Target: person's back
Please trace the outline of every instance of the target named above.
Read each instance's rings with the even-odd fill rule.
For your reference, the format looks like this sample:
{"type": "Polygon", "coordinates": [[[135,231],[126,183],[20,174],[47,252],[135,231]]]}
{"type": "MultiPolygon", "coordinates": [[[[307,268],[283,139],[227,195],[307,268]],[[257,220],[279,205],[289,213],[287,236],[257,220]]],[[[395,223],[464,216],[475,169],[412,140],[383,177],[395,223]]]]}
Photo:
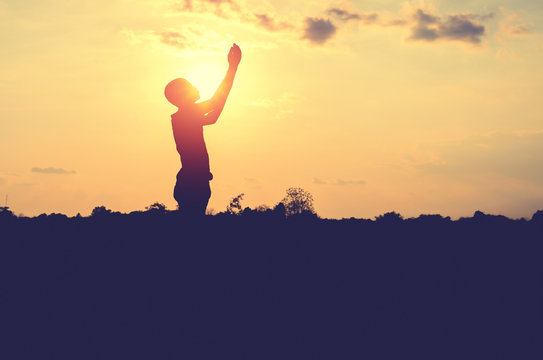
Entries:
{"type": "Polygon", "coordinates": [[[179,205],[179,209],[184,213],[192,215],[204,215],[211,194],[209,182],[213,177],[210,171],[208,154],[203,135],[203,126],[214,124],[221,113],[231,88],[241,57],[241,51],[235,43],[228,54],[229,68],[223,81],[212,98],[206,101],[195,103],[200,97],[198,90],[185,79],[175,79],[166,86],[165,93],[166,98],[173,104],[178,107],[178,111],[172,115],[172,127],[177,149],[180,155],[182,167],[177,176],[177,180],[174,190],[174,197],[179,205]]]}
{"type": "Polygon", "coordinates": [[[210,171],[209,166],[209,158],[203,134],[203,126],[200,122],[205,114],[201,113],[197,106],[189,106],[172,115],[172,127],[177,149],[180,156],[184,172],[192,176],[203,177],[207,177],[210,171]]]}

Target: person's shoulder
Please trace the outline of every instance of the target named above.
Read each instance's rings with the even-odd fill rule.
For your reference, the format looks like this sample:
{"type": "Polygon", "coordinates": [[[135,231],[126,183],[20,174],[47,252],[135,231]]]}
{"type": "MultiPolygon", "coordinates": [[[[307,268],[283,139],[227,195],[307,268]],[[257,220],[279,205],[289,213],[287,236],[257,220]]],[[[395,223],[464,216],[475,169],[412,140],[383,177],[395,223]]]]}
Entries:
{"type": "Polygon", "coordinates": [[[178,111],[172,114],[171,113],[171,118],[172,122],[181,120],[184,116],[185,115],[184,112],[180,111],[182,110],[180,108],[178,111]]]}

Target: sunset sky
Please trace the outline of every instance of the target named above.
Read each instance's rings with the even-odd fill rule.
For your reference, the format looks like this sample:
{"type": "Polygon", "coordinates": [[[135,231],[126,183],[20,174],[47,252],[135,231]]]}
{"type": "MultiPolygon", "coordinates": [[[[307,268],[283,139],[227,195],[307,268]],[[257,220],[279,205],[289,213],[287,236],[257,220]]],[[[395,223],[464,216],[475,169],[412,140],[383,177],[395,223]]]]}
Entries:
{"type": "Polygon", "coordinates": [[[323,217],[371,217],[394,210],[407,217],[437,212],[454,218],[472,215],[475,210],[526,218],[543,207],[543,42],[543,1],[535,0],[342,1],[162,0],[0,0],[0,125],[0,203],[3,207],[6,194],[12,211],[30,216],[54,212],[88,215],[95,206],[103,205],[115,211],[141,210],[157,200],[174,209],[173,187],[180,162],[172,135],[170,115],[177,110],[163,97],[164,86],[174,78],[185,77],[201,90],[202,97],[211,96],[227,70],[226,53],[234,41],[242,48],[243,56],[235,83],[218,124],[204,128],[213,175],[210,207],[222,212],[232,197],[245,192],[244,206],[273,205],[282,199],[288,187],[302,187],[314,195],[316,212],[323,217]]]}

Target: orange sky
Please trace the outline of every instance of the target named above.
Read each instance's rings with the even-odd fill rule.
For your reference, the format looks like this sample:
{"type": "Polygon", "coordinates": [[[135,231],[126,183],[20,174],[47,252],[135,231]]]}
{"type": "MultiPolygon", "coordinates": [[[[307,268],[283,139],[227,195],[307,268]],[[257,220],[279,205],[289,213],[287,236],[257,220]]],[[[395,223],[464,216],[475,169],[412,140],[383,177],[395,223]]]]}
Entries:
{"type": "Polygon", "coordinates": [[[232,197],[244,192],[247,206],[278,203],[287,187],[299,186],[314,194],[316,211],[323,217],[372,217],[391,209],[410,217],[432,212],[455,217],[471,215],[476,209],[521,218],[543,208],[543,108],[540,103],[543,86],[543,40],[538,24],[543,17],[541,1],[456,1],[412,2],[390,1],[295,2],[289,1],[163,1],[123,0],[66,2],[60,1],[0,1],[0,36],[4,55],[0,60],[0,196],[15,212],[30,215],[55,212],[87,215],[98,205],[125,212],[139,209],[159,200],[174,209],[173,188],[180,164],[171,132],[170,115],[176,110],[163,98],[163,87],[175,77],[185,77],[199,87],[203,96],[211,94],[227,69],[226,53],[234,40],[244,52],[233,90],[218,123],[204,129],[214,177],[210,207],[222,212],[232,197]]]}

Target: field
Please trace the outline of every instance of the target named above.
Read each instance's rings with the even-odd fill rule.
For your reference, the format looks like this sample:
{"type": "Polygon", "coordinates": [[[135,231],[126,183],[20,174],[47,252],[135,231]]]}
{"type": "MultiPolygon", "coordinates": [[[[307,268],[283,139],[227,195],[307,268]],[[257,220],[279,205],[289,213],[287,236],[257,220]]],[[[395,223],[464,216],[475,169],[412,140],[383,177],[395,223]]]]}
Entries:
{"type": "Polygon", "coordinates": [[[537,215],[530,221],[481,214],[455,221],[435,215],[406,220],[390,215],[376,220],[327,220],[312,216],[293,216],[287,219],[271,215],[234,216],[210,216],[200,219],[185,219],[172,212],[145,212],[72,218],[56,215],[33,218],[2,217],[0,249],[1,297],[3,340],[0,359],[460,359],[541,359],[543,354],[542,221],[537,215]]]}

